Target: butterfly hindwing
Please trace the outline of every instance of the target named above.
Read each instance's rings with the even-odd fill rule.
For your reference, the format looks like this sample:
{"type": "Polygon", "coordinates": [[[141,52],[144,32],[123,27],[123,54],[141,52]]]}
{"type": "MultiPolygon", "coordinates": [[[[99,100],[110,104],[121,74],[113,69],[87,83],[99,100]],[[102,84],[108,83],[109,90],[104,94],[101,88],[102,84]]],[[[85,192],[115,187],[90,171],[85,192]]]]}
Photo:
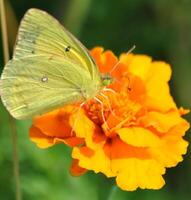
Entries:
{"type": "Polygon", "coordinates": [[[33,56],[29,57],[25,57],[20,59],[12,60],[5,66],[1,79],[1,86],[0,84],[2,100],[4,104],[12,115],[16,118],[21,119],[26,118],[30,118],[36,115],[42,114],[62,106],[66,104],[72,103],[83,100],[83,97],[81,91],[86,85],[91,83],[91,77],[89,73],[84,69],[72,62],[68,59],[61,59],[57,57],[47,56],[33,56]]]}

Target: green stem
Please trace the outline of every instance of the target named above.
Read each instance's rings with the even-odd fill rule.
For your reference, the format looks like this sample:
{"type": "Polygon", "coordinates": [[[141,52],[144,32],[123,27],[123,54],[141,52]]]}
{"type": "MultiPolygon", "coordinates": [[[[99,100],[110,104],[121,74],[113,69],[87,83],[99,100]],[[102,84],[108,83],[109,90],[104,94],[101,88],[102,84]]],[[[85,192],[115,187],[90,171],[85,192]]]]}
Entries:
{"type": "MultiPolygon", "coordinates": [[[[9,114],[9,120],[11,132],[12,141],[13,149],[13,164],[15,180],[16,190],[16,200],[21,200],[22,198],[21,193],[20,180],[19,167],[18,148],[17,136],[16,125],[15,121],[9,114]]],[[[0,5],[1,23],[2,37],[3,45],[4,59],[4,63],[6,63],[8,62],[10,57],[9,52],[8,37],[7,30],[7,26],[5,9],[4,0],[0,0],[0,5]]]]}
{"type": "Polygon", "coordinates": [[[10,58],[9,53],[8,41],[7,26],[6,16],[5,11],[4,0],[0,0],[0,4],[1,18],[2,35],[3,48],[4,52],[4,61],[5,63],[8,62],[9,58],[10,58]]]}
{"type": "Polygon", "coordinates": [[[107,200],[111,200],[114,199],[114,196],[118,188],[116,185],[113,185],[111,188],[110,192],[107,198],[107,200]]]}

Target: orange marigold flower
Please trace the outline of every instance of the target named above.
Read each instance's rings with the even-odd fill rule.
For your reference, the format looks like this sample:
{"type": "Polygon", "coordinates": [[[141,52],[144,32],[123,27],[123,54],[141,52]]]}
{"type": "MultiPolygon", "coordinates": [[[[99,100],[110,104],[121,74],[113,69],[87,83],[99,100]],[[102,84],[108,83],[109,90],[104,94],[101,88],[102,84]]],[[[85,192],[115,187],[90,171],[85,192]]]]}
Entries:
{"type": "MultiPolygon", "coordinates": [[[[183,138],[184,134],[189,127],[189,123],[180,116],[189,112],[182,108],[178,109],[170,93],[168,82],[171,76],[171,67],[165,62],[154,61],[147,55],[122,54],[119,59],[120,63],[112,73],[114,79],[114,83],[110,85],[111,91],[104,91],[96,97],[103,103],[98,102],[93,99],[85,103],[83,107],[79,110],[79,105],[71,105],[36,118],[30,130],[30,137],[39,147],[44,148],[51,146],[57,143],[64,143],[73,148],[72,154],[73,160],[70,172],[74,175],[80,175],[84,173],[88,170],[92,170],[96,173],[100,172],[104,174],[108,177],[116,177],[117,185],[124,190],[132,191],[138,188],[145,189],[158,189],[162,187],[165,182],[162,176],[165,172],[166,168],[175,166],[183,160],[182,155],[186,153],[188,144],[183,138]]],[[[102,73],[109,72],[118,62],[117,57],[110,51],[103,52],[102,48],[96,47],[91,52],[102,73]]]]}

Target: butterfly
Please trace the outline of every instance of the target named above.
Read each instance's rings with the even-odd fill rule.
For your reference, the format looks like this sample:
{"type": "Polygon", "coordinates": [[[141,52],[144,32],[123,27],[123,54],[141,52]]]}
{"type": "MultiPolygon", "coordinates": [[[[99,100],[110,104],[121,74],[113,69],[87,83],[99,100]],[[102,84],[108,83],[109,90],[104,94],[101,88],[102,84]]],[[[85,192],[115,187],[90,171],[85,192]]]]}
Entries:
{"type": "Polygon", "coordinates": [[[79,102],[84,102],[96,96],[101,91],[103,87],[109,85],[112,80],[111,75],[101,74],[98,67],[86,48],[69,32],[53,17],[44,11],[32,8],[28,10],[22,20],[20,25],[12,59],[5,66],[1,76],[0,89],[1,98],[3,103],[12,116],[18,119],[23,119],[32,118],[37,115],[43,114],[68,104],[79,102]]]}

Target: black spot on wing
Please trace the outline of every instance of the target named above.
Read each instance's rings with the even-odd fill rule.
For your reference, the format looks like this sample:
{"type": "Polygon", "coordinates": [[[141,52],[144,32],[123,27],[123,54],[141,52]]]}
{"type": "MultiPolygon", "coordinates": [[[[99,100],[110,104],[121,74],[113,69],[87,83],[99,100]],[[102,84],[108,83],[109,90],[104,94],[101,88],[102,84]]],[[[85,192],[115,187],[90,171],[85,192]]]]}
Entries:
{"type": "Polygon", "coordinates": [[[69,52],[71,50],[71,46],[67,46],[65,49],[65,52],[69,52]]]}

